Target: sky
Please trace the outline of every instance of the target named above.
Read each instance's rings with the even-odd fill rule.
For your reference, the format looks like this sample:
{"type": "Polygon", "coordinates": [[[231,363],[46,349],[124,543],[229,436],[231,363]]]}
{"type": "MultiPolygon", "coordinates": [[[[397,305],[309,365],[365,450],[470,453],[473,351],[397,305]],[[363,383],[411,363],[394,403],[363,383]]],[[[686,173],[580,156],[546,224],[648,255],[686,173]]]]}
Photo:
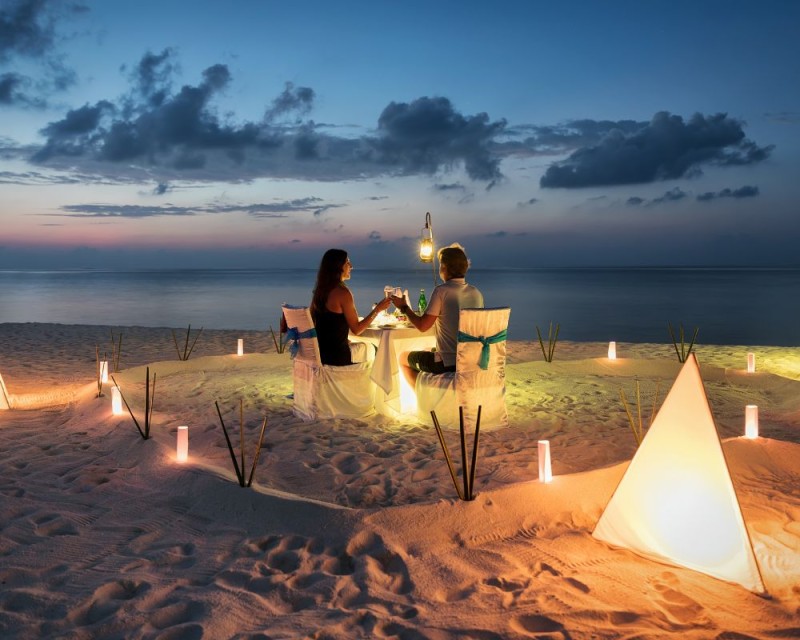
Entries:
{"type": "Polygon", "coordinates": [[[356,267],[414,268],[419,234],[430,211],[436,245],[461,242],[477,268],[621,266],[800,266],[800,2],[789,0],[506,1],[302,2],[239,0],[223,3],[169,0],[0,0],[0,268],[315,268],[327,247],[347,249],[356,267]]]}

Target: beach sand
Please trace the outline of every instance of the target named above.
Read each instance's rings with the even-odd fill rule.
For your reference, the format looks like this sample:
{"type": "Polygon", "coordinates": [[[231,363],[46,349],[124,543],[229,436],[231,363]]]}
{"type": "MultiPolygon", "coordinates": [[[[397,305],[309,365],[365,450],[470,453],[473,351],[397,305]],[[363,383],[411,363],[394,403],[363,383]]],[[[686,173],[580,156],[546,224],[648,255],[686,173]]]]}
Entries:
{"type": "Polygon", "coordinates": [[[142,424],[145,366],[157,375],[151,438],[143,441],[129,415],[111,416],[110,386],[97,398],[95,347],[111,355],[111,327],[44,324],[0,324],[0,370],[13,408],[0,411],[0,637],[7,638],[546,638],[800,638],[800,348],[698,345],[696,350],[705,386],[769,597],[687,569],[655,562],[595,540],[590,534],[637,447],[618,394],[621,387],[631,399],[637,378],[648,409],[657,386],[662,401],[680,369],[672,344],[618,344],[618,361],[606,359],[607,344],[559,342],[553,363],[544,363],[538,342],[510,342],[506,375],[509,427],[482,426],[473,502],[458,502],[433,427],[410,418],[303,422],[292,414],[291,360],[275,351],[268,332],[203,331],[189,360],[179,361],[169,328],[112,327],[123,336],[120,370],[114,375],[142,424]],[[218,402],[238,452],[240,399],[244,407],[247,471],[265,415],[268,423],[252,489],[239,488],[214,404],[218,402]],[[550,440],[555,478],[549,485],[537,482],[537,440],[550,440]],[[758,404],[761,439],[742,439],[745,404],[758,404]],[[189,424],[190,460],[182,465],[174,459],[177,426],[189,424]],[[756,352],[757,373],[744,373],[747,351],[756,352]],[[234,355],[239,337],[244,338],[245,356],[234,355]]]}

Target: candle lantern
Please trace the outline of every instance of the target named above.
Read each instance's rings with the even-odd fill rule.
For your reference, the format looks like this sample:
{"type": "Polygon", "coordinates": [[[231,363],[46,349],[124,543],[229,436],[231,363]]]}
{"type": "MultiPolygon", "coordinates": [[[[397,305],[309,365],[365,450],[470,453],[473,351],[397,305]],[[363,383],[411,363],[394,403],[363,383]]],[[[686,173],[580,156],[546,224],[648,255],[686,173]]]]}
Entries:
{"type": "Polygon", "coordinates": [[[177,445],[176,458],[178,462],[186,462],[188,458],[188,426],[179,426],[177,432],[177,445]]]}
{"type": "Polygon", "coordinates": [[[617,356],[616,351],[616,343],[615,341],[611,341],[609,342],[608,353],[608,358],[611,360],[615,360],[617,356]]]}
{"type": "Polygon", "coordinates": [[[550,452],[550,444],[548,440],[538,440],[538,447],[539,480],[541,482],[548,483],[552,481],[551,461],[550,452]]]}
{"type": "Polygon", "coordinates": [[[243,350],[243,339],[239,338],[237,342],[237,355],[239,356],[243,356],[244,351],[243,350]]]}
{"type": "Polygon", "coordinates": [[[100,377],[101,383],[106,384],[108,381],[108,361],[104,360],[100,362],[100,377]]]}
{"type": "Polygon", "coordinates": [[[756,369],[755,360],[755,354],[751,352],[747,354],[747,373],[754,373],[756,369]]]}
{"type": "Polygon", "coordinates": [[[118,387],[114,386],[112,389],[112,415],[122,415],[123,411],[121,394],[118,387]]]}
{"type": "Polygon", "coordinates": [[[419,253],[420,260],[425,263],[432,262],[434,257],[434,245],[431,219],[431,215],[428,211],[426,214],[426,220],[424,228],[422,229],[420,242],[419,253]]]}
{"type": "Polygon", "coordinates": [[[759,436],[758,415],[758,409],[757,405],[746,405],[745,418],[745,437],[749,439],[754,439],[759,436]]]}

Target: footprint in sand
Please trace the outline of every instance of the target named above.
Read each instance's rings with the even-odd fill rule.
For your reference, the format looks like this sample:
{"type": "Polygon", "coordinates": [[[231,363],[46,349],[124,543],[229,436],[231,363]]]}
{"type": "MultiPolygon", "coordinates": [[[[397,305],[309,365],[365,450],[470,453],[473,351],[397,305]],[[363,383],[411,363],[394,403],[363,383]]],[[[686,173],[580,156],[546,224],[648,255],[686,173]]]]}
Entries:
{"type": "Polygon", "coordinates": [[[687,596],[679,590],[680,582],[675,574],[667,571],[652,581],[652,586],[657,593],[652,598],[655,605],[662,610],[669,622],[679,628],[688,626],[695,627],[701,627],[710,624],[710,620],[702,605],[687,596]]]}

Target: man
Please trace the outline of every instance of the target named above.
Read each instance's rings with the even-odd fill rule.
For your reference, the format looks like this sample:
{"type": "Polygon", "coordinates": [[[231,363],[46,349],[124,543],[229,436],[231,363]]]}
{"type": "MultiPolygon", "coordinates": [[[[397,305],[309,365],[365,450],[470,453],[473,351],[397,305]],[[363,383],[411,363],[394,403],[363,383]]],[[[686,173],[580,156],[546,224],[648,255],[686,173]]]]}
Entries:
{"type": "Polygon", "coordinates": [[[399,359],[404,376],[413,389],[419,372],[438,374],[455,371],[459,316],[461,308],[483,308],[484,303],[482,294],[477,288],[466,283],[465,278],[470,263],[463,248],[457,243],[439,250],[440,276],[444,283],[434,288],[427,308],[422,316],[416,315],[408,306],[404,298],[391,295],[392,303],[408,317],[409,322],[420,331],[426,331],[435,325],[436,341],[437,346],[435,351],[415,351],[402,353],[399,359]]]}

